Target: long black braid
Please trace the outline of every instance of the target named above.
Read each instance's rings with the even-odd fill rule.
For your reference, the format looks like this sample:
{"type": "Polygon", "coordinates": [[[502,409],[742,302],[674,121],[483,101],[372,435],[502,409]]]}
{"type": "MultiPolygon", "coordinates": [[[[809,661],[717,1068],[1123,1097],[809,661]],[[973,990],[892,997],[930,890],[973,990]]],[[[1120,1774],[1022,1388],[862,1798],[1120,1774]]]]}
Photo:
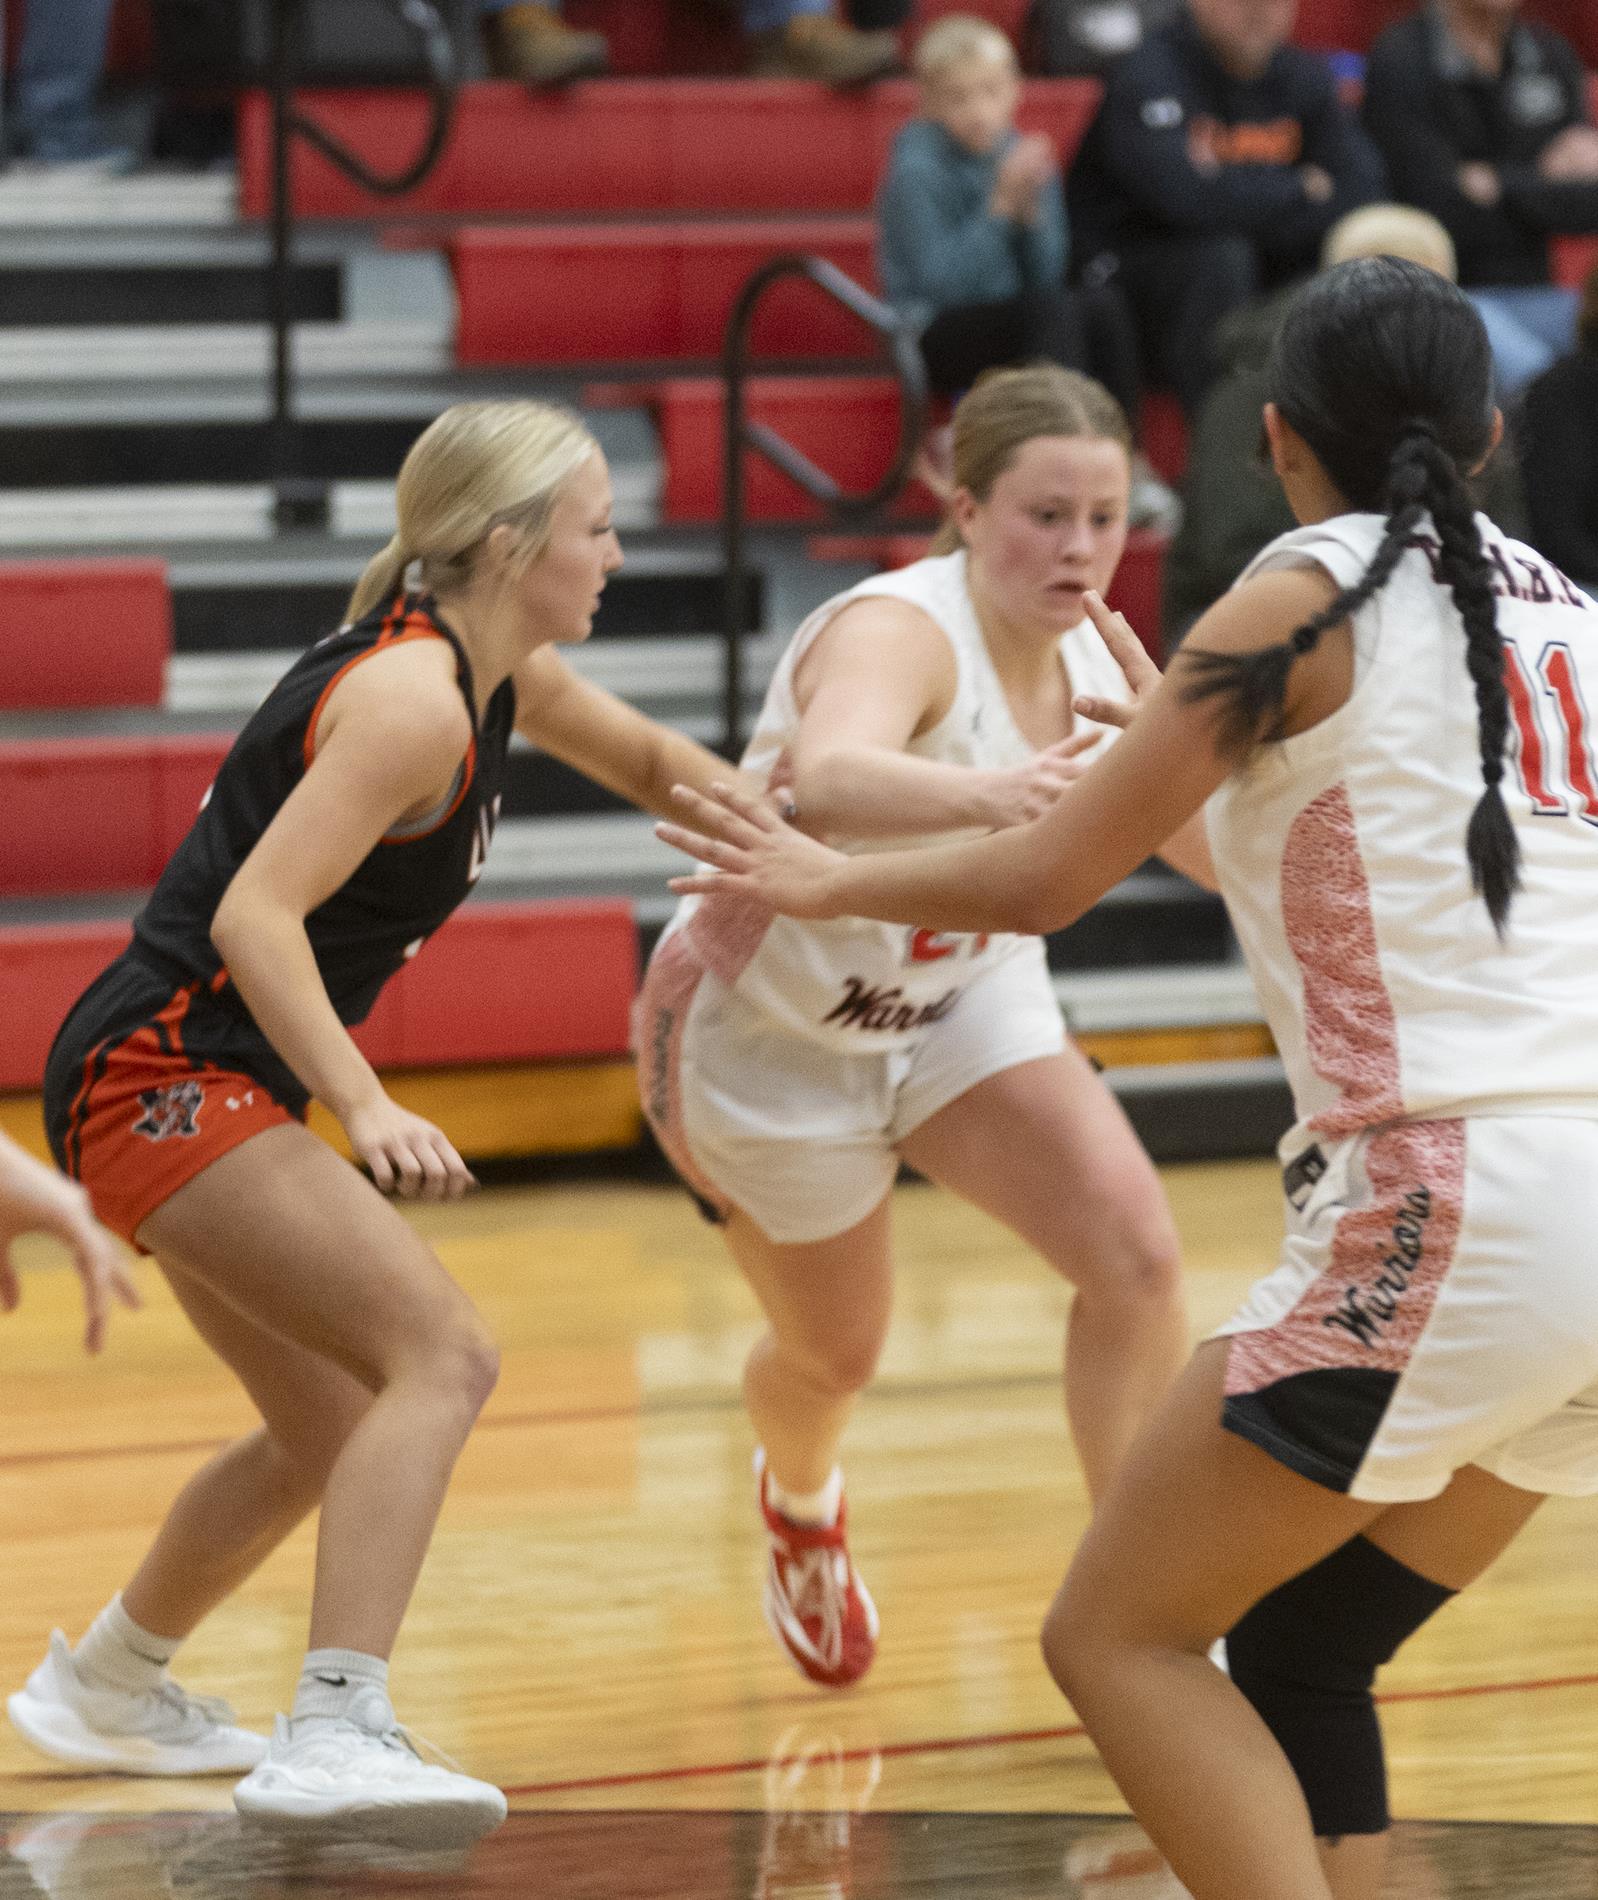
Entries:
{"type": "Polygon", "coordinates": [[[1491,574],[1465,476],[1491,449],[1494,419],[1490,355],[1484,330],[1470,302],[1445,280],[1419,266],[1385,257],[1355,261],[1322,274],[1299,295],[1278,338],[1271,374],[1272,394],[1282,415],[1305,441],[1351,508],[1384,513],[1384,535],[1365,574],[1280,644],[1244,655],[1184,647],[1185,700],[1217,700],[1217,733],[1222,749],[1237,756],[1285,734],[1287,682],[1295,659],[1313,650],[1321,635],[1356,614],[1385,585],[1428,515],[1440,545],[1433,566],[1449,590],[1466,634],[1466,662],[1475,687],[1483,792],[1469,820],[1465,845],[1473,882],[1501,935],[1519,882],[1519,846],[1500,788],[1511,717],[1491,574]]]}

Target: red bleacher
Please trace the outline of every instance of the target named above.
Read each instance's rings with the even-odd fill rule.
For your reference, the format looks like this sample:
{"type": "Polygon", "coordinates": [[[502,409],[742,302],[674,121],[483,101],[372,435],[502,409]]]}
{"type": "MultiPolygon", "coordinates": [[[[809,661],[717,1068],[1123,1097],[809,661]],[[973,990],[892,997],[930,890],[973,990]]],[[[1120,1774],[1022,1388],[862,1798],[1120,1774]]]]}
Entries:
{"type": "Polygon", "coordinates": [[[0,842],[0,895],[51,896],[144,888],[152,884],[191,822],[229,744],[226,734],[160,735],[19,740],[0,746],[0,802],[8,816],[0,842]]]}
{"type": "MultiPolygon", "coordinates": [[[[716,357],[735,297],[747,278],[769,259],[790,251],[819,254],[868,287],[874,287],[873,226],[867,217],[817,219],[472,227],[457,232],[450,249],[458,298],[457,357],[463,363],[565,364],[716,357]]],[[[871,354],[876,339],[855,319],[807,286],[784,284],[768,293],[757,318],[752,342],[758,354],[810,358],[871,354]]]]}
{"type": "MultiPolygon", "coordinates": [[[[355,1038],[374,1067],[418,1069],[473,1063],[514,1063],[625,1056],[629,1014],[637,978],[638,940],[631,905],[621,899],[582,902],[473,904],[454,914],[388,987],[355,1038]]],[[[128,941],[129,927],[121,922],[16,926],[0,930],[0,1017],[8,1028],[0,1043],[0,1091],[38,1088],[51,1039],[77,995],[128,941]]]]}
{"type": "MultiPolygon", "coordinates": [[[[601,80],[534,95],[515,83],[484,81],[463,87],[454,132],[435,170],[411,193],[384,202],[390,215],[604,215],[635,212],[724,213],[865,211],[869,206],[893,137],[914,111],[914,85],[899,79],[848,94],[802,81],[737,79],[601,80]]],[[[419,93],[312,89],[301,96],[301,107],[378,168],[397,167],[417,150],[429,109],[419,93]]],[[[1026,86],[1021,123],[1052,135],[1067,160],[1074,153],[1097,105],[1098,86],[1089,80],[1033,80],[1026,86]]],[[[374,201],[321,155],[300,144],[292,172],[297,212],[308,217],[369,217],[374,201]]],[[[245,94],[239,112],[239,190],[245,216],[265,216],[270,188],[270,103],[265,93],[245,94]]]]}
{"type": "Polygon", "coordinates": [[[172,644],[172,611],[164,563],[153,559],[83,560],[0,562],[0,596],[6,607],[0,618],[0,710],[10,711],[72,707],[151,706],[161,703],[172,644]]]}

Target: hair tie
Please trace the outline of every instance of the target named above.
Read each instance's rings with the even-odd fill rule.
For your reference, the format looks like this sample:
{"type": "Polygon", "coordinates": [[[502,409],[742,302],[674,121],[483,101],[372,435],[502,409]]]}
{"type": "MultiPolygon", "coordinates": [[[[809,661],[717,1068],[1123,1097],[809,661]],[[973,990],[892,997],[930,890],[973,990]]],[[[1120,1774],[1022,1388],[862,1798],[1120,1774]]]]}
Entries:
{"type": "Polygon", "coordinates": [[[1316,646],[1321,630],[1312,624],[1307,624],[1297,629],[1290,637],[1289,643],[1296,654],[1301,655],[1307,654],[1316,646]]]}
{"type": "Polygon", "coordinates": [[[1400,426],[1397,438],[1398,444],[1412,439],[1423,441],[1434,447],[1440,446],[1440,437],[1434,424],[1428,419],[1421,417],[1413,417],[1405,420],[1400,426]]]}

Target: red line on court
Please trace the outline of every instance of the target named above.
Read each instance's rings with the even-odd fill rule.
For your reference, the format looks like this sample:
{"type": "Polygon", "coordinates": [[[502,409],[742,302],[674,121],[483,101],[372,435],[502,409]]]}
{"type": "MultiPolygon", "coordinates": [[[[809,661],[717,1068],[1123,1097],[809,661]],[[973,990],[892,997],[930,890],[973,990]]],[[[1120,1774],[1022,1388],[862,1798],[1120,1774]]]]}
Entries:
{"type": "MultiPolygon", "coordinates": [[[[560,1427],[659,1417],[703,1411],[734,1411],[742,1408],[741,1394],[736,1391],[663,1394],[654,1399],[609,1406],[560,1408],[540,1411],[492,1413],[478,1420],[473,1433],[504,1429],[560,1427]]],[[[0,1470],[58,1463],[215,1452],[235,1440],[233,1436],[177,1441],[135,1441],[127,1444],[55,1447],[0,1453],[0,1470]]],[[[964,1395],[1058,1384],[1055,1374],[1021,1374],[972,1380],[902,1381],[886,1383],[871,1394],[875,1400],[895,1400],[933,1395],[964,1395]]]]}
{"type": "MultiPolygon", "coordinates": [[[[506,1788],[507,1795],[519,1797],[659,1784],[765,1771],[769,1757],[727,1763],[703,1764],[528,1784],[506,1788]]],[[[1083,1738],[1086,1731],[1078,1724],[1044,1729],[937,1738],[840,1751],[844,1762],[963,1752],[998,1746],[1041,1743],[1083,1738]]],[[[1560,1677],[1389,1692],[1376,1697],[1379,1703],[1408,1703],[1597,1686],[1598,1673],[1560,1677]]]]}
{"type": "MultiPolygon", "coordinates": [[[[214,1452],[235,1441],[233,1436],[181,1441],[141,1441],[120,1445],[45,1448],[31,1451],[0,1453],[0,1469],[70,1462],[214,1452]]],[[[479,1420],[474,1432],[511,1428],[598,1423],[642,1416],[646,1408],[636,1403],[627,1406],[495,1414],[479,1420]]],[[[695,1403],[709,1404],[715,1401],[706,1400],[695,1403]]]]}

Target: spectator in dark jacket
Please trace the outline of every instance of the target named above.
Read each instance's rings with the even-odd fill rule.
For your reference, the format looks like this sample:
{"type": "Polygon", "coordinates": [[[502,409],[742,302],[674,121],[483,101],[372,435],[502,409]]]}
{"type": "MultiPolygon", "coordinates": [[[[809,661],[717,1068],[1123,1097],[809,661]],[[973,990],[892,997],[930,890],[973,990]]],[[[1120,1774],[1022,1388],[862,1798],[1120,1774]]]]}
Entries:
{"type": "Polygon", "coordinates": [[[1386,158],[1395,195],[1430,211],[1448,227],[1458,250],[1461,282],[1472,294],[1492,340],[1501,394],[1510,395],[1572,345],[1577,307],[1576,293],[1551,286],[1549,244],[1552,234],[1598,230],[1598,131],[1590,124],[1586,78],[1574,50],[1554,31],[1518,18],[1520,0],[1433,0],[1433,4],[1388,29],[1372,48],[1366,82],[1364,120],[1386,158]]]}
{"type": "Polygon", "coordinates": [[[1037,70],[1052,75],[1102,75],[1112,63],[1136,47],[1152,29],[1166,25],[1177,10],[1178,0],[1031,0],[1026,35],[1037,70]]]}
{"type": "Polygon", "coordinates": [[[1547,370],[1527,388],[1519,426],[1519,442],[1532,544],[1598,599],[1598,274],[1596,270],[1587,280],[1581,303],[1576,351],[1547,370]]]}
{"type": "MultiPolygon", "coordinates": [[[[1207,393],[1191,432],[1180,528],[1165,558],[1162,591],[1162,631],[1167,651],[1178,645],[1196,619],[1230,588],[1260,549],[1297,524],[1276,476],[1261,451],[1263,407],[1270,395],[1269,360],[1280,325],[1300,286],[1294,283],[1233,314],[1223,323],[1218,344],[1226,365],[1207,393]]],[[[1359,257],[1390,255],[1406,258],[1451,279],[1456,272],[1454,248],[1446,230],[1429,214],[1397,204],[1372,204],[1344,217],[1327,236],[1322,261],[1325,268],[1359,257]]],[[[1523,505],[1513,459],[1501,450],[1489,463],[1478,484],[1482,508],[1509,534],[1522,532],[1523,505]]]]}
{"type": "Polygon", "coordinates": [[[1141,320],[1145,368],[1171,387],[1191,412],[1213,375],[1212,336],[1221,317],[1266,289],[1313,268],[1325,233],[1342,214],[1381,195],[1384,180],[1378,154],[1339,100],[1330,67],[1318,56],[1288,43],[1296,0],[1189,0],[1183,13],[1111,69],[1102,106],[1070,173],[1069,204],[1085,281],[1118,277],[1141,320]]]}

